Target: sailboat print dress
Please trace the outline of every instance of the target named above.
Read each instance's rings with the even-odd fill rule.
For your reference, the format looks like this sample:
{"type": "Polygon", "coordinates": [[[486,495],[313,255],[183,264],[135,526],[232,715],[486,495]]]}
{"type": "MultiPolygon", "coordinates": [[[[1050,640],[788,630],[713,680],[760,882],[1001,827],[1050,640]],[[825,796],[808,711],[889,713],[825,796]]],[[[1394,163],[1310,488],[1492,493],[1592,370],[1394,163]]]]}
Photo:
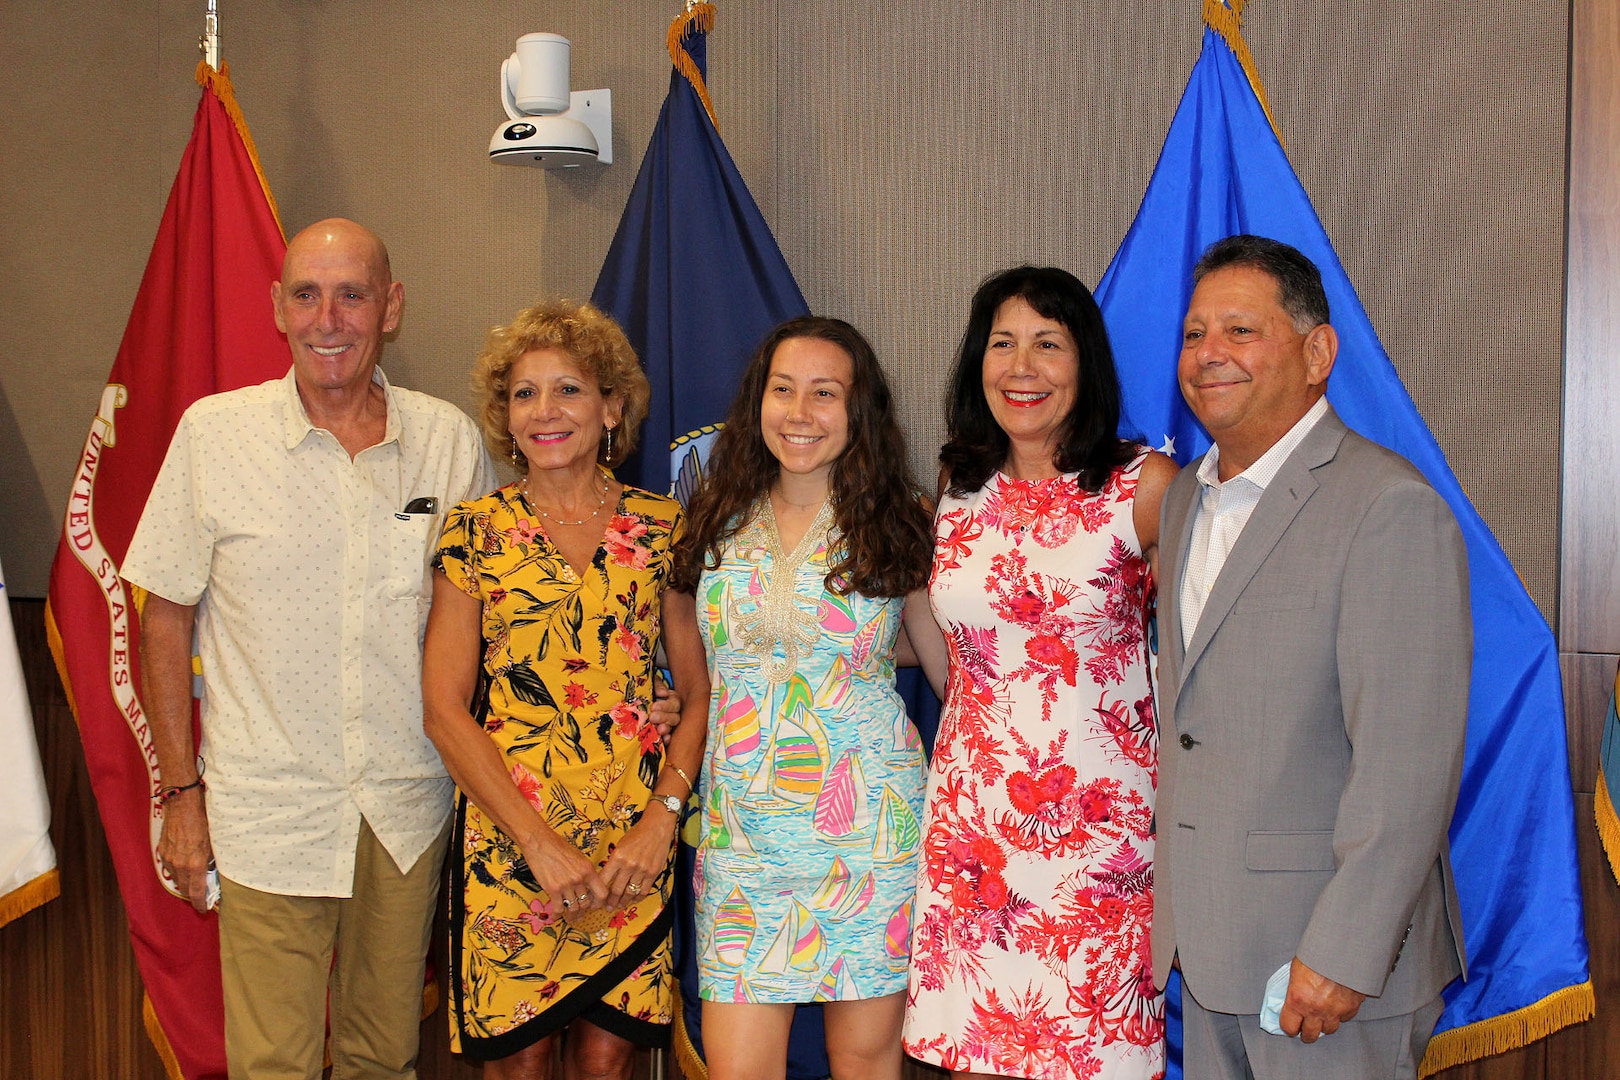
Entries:
{"type": "Polygon", "coordinates": [[[827,588],[828,549],[838,543],[826,505],[795,553],[781,553],[769,500],[761,499],[724,551],[720,567],[703,572],[698,587],[699,620],[708,658],[712,690],[703,784],[704,813],[696,867],[700,992],[704,1000],[782,1003],[870,998],[896,993],[906,988],[925,766],[920,740],[894,688],[893,647],[905,600],[841,596],[827,588]]]}
{"type": "Polygon", "coordinates": [[[1157,761],[1145,612],[1154,588],[1131,515],[1143,454],[1115,470],[1099,493],[1086,492],[1073,474],[1028,482],[997,474],[965,499],[945,494],[938,509],[930,600],[950,647],[949,683],[928,784],[926,828],[904,1041],[906,1053],[942,1068],[1045,1080],[1142,1080],[1163,1075],[1163,998],[1154,988],[1148,943],[1152,906],[1153,814],[1157,761]]]}

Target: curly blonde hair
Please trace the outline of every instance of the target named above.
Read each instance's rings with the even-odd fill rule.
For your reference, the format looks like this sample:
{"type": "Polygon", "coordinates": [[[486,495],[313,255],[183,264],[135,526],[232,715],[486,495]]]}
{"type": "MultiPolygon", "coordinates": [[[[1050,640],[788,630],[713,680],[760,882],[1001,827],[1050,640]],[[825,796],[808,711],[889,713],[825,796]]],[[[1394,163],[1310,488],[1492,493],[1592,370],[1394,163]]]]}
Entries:
{"type": "Polygon", "coordinates": [[[641,425],[646,418],[651,389],[627,337],[614,320],[587,302],[542,299],[518,312],[510,323],[492,328],[472,370],[472,386],[478,402],[482,433],[487,447],[497,462],[508,463],[513,444],[509,429],[509,386],[511,369],[524,354],[538,349],[557,348],[574,360],[586,374],[595,379],[604,397],[623,400],[623,415],[612,440],[611,455],[605,446],[598,451],[599,462],[610,467],[619,464],[634,450],[641,425]]]}

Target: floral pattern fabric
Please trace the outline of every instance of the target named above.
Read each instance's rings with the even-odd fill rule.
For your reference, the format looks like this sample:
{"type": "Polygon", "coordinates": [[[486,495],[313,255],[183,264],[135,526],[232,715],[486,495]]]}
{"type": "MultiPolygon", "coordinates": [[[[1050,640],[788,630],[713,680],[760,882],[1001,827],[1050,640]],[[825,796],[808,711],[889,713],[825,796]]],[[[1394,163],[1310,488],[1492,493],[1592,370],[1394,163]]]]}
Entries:
{"type": "MultiPolygon", "coordinates": [[[[483,676],[477,710],[487,735],[499,747],[514,783],[549,826],[601,866],[645,808],[662,765],[663,747],[651,718],[651,660],[660,638],[659,603],[683,520],[675,500],[627,487],[607,521],[602,542],[584,574],[577,574],[552,544],[539,519],[513,485],[455,507],[448,516],[434,562],[457,588],[482,600],[483,676]]],[[[536,882],[516,843],[458,792],[457,827],[462,859],[451,896],[451,1049],[487,1058],[513,1054],[580,1014],[634,1041],[658,1043],[673,1014],[668,938],[670,870],[620,911],[567,917],[536,882]]]]}
{"type": "Polygon", "coordinates": [[[905,1030],[906,1052],[944,1068],[1050,1080],[1145,1078],[1163,1076],[1163,1008],[1152,979],[1148,936],[1152,907],[1153,809],[1157,761],[1146,618],[1154,587],[1131,518],[1142,455],[1138,455],[1094,494],[1082,489],[1072,474],[1042,481],[1020,481],[998,474],[966,499],[945,495],[938,510],[930,599],[951,653],[949,686],[927,787],[924,843],[905,1030]]]}
{"type": "Polygon", "coordinates": [[[699,620],[709,660],[712,695],[702,788],[705,809],[695,877],[700,997],[709,1001],[779,1003],[863,999],[901,993],[906,987],[925,769],[921,741],[895,689],[893,651],[905,600],[840,595],[827,587],[828,548],[837,544],[836,534],[811,549],[796,570],[772,562],[770,527],[756,516],[728,543],[718,568],[705,570],[699,582],[699,620]],[[761,609],[775,572],[792,573],[797,621],[814,632],[797,664],[783,682],[767,678],[767,660],[784,661],[788,653],[778,641],[767,657],[749,646],[747,629],[761,609]]]}

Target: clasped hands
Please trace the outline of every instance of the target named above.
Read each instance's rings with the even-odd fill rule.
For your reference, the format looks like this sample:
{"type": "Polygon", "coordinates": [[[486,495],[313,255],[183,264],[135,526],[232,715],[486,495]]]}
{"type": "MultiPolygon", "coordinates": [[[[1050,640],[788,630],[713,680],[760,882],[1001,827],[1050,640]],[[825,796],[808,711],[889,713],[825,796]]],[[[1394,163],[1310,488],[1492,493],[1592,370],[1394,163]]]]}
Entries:
{"type": "Polygon", "coordinates": [[[525,850],[525,858],[537,882],[550,898],[547,914],[566,917],[594,911],[617,911],[656,891],[656,881],[668,868],[670,849],[678,822],[675,816],[658,804],[647,807],[641,820],[628,831],[599,870],[588,856],[547,828],[535,852],[525,850]]]}
{"type": "MultiPolygon", "coordinates": [[[[565,842],[533,860],[525,853],[538,882],[552,899],[550,915],[576,915],[591,911],[616,911],[650,893],[658,876],[667,868],[671,837],[678,822],[666,811],[652,804],[645,810],[643,818],[625,836],[599,871],[585,855],[565,842]]],[[[680,719],[681,699],[655,670],[653,699],[649,716],[665,745],[680,719]]]]}
{"type": "Polygon", "coordinates": [[[1313,1043],[1322,1035],[1336,1032],[1341,1024],[1354,1018],[1366,996],[1313,970],[1296,956],[1292,961],[1288,989],[1280,1014],[1279,1025],[1286,1036],[1299,1038],[1305,1044],[1313,1043]]]}

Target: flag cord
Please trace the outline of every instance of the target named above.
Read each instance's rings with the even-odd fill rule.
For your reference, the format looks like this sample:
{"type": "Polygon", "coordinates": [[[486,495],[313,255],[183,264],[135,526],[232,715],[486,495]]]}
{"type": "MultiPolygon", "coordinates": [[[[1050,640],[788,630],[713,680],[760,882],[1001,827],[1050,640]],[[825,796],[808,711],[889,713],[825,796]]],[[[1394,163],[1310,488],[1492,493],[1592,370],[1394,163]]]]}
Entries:
{"type": "Polygon", "coordinates": [[[693,3],[688,0],[685,10],[672,21],[667,36],[667,47],[675,67],[689,82],[697,94],[712,124],[718,133],[718,123],[704,79],[695,62],[683,46],[682,42],[687,33],[693,30],[706,34],[712,31],[716,9],[713,4],[705,2],[693,3]]]}
{"type": "Polygon", "coordinates": [[[195,78],[198,85],[212,90],[220,101],[243,143],[258,179],[265,198],[278,229],[285,235],[278,208],[263,171],[257,150],[235,97],[229,74],[229,63],[222,64],[217,71],[204,60],[198,63],[195,78]]]}
{"type": "Polygon", "coordinates": [[[1286,145],[1269,106],[1268,100],[1254,63],[1252,55],[1242,35],[1242,11],[1248,0],[1204,0],[1203,19],[1206,25],[1220,35],[1236,56],[1280,144],[1286,145]]]}

